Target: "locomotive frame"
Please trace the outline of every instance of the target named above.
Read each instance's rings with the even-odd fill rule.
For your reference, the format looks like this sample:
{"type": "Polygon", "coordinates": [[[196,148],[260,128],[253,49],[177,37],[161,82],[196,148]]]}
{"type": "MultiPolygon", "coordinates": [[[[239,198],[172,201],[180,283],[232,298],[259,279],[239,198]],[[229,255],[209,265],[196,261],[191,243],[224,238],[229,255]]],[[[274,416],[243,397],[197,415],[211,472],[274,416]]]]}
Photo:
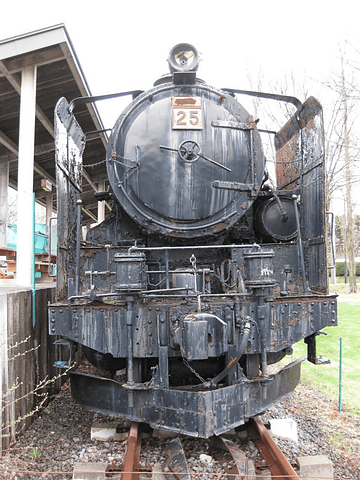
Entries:
{"type": "Polygon", "coordinates": [[[82,153],[85,147],[85,136],[73,113],[76,102],[94,101],[102,97],[75,100],[71,104],[60,98],[55,110],[55,124],[59,246],[56,303],[49,306],[49,332],[66,338],[58,342],[69,346],[69,361],[58,367],[71,366],[78,345],[101,373],[90,375],[72,368],[70,372],[72,393],[76,401],[87,408],[121,416],[155,427],[206,438],[238,426],[290,394],[299,382],[302,358],[270,374],[267,367],[292,353],[292,344],[304,339],[308,346],[308,359],[316,364],[316,337],[323,327],[337,324],[336,297],[328,295],[325,233],[324,156],[322,108],[312,96],[303,104],[293,97],[226,89],[216,90],[197,79],[198,54],[192,45],[180,44],[169,55],[170,74],[156,82],[149,92],[128,92],[134,99],[119,118],[110,137],[106,160],[111,190],[97,196],[112,202],[113,209],[104,222],[90,231],[85,242],[81,240],[81,193],[82,153]],[[247,94],[293,103],[296,113],[275,136],[277,187],[272,189],[265,180],[265,161],[256,122],[235,99],[235,94],[247,94]],[[185,195],[175,182],[188,178],[192,188],[185,195]],[[156,179],[158,192],[148,178],[156,179]],[[217,140],[215,131],[221,131],[221,140],[217,140]]]}

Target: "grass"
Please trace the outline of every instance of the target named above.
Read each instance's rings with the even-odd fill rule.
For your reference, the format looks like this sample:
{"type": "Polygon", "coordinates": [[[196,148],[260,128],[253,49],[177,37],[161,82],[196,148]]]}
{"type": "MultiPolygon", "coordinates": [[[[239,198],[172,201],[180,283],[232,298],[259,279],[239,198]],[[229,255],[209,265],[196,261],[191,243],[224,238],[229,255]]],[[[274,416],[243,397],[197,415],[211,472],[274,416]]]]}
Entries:
{"type": "MultiPolygon", "coordinates": [[[[338,404],[339,398],[339,373],[340,341],[342,337],[342,407],[360,419],[360,403],[358,395],[360,380],[360,306],[360,294],[354,294],[347,294],[346,285],[338,285],[330,286],[332,291],[344,289],[344,293],[338,297],[338,326],[324,329],[329,335],[321,335],[317,337],[317,355],[330,360],[331,364],[314,365],[308,362],[302,363],[302,383],[309,385],[318,391],[324,394],[338,404]]],[[[307,354],[307,347],[302,341],[295,345],[294,352],[295,359],[307,354]]],[[[358,289],[360,293],[360,284],[358,289]]]]}
{"type": "MultiPolygon", "coordinates": [[[[334,285],[330,284],[329,286],[330,290],[330,294],[335,292],[341,295],[342,294],[348,294],[349,292],[349,279],[347,279],[347,283],[345,283],[345,277],[343,276],[339,276],[335,278],[337,283],[334,285]]],[[[360,292],[360,277],[356,277],[357,279],[357,290],[359,294],[360,292]]]]}

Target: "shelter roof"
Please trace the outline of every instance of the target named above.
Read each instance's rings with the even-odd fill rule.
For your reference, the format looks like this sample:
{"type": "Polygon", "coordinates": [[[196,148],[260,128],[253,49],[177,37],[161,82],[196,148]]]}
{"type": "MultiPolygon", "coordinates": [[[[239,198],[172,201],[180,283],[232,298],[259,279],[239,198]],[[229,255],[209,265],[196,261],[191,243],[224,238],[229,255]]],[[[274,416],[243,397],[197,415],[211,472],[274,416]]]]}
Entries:
{"type": "MultiPolygon", "coordinates": [[[[5,159],[9,160],[9,184],[17,190],[19,122],[21,82],[21,72],[24,67],[37,65],[37,73],[35,139],[34,188],[37,203],[45,204],[46,193],[41,187],[41,179],[45,178],[51,182],[54,188],[56,184],[55,175],[55,159],[53,118],[55,105],[60,97],[65,97],[69,102],[77,97],[90,96],[91,93],[65,26],[62,24],[0,41],[0,160],[5,159]]],[[[99,181],[106,180],[106,172],[105,163],[92,168],[84,168],[83,179],[83,205],[86,213],[84,221],[97,218],[97,203],[93,193],[97,190],[99,181]]],[[[78,121],[85,133],[103,129],[103,125],[95,105],[91,103],[77,107],[75,114],[78,121]]],[[[85,166],[97,163],[105,158],[106,136],[102,133],[90,135],[84,152],[83,161],[85,166]]]]}

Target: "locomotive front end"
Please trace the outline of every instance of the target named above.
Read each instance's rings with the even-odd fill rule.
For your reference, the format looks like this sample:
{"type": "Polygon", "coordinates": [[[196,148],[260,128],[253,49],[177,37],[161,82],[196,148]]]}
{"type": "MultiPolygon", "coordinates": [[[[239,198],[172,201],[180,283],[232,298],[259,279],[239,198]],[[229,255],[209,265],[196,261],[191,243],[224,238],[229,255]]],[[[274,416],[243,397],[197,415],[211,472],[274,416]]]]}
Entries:
{"type": "Polygon", "coordinates": [[[255,199],[264,178],[265,163],[259,135],[254,120],[233,96],[211,87],[196,77],[197,61],[182,64],[177,58],[193,58],[198,56],[193,46],[186,45],[174,47],[168,61],[174,73],[159,80],[154,88],[138,96],[121,115],[116,123],[109,141],[107,151],[107,170],[113,192],[125,212],[138,223],[147,234],[154,234],[179,239],[189,239],[209,237],[229,229],[245,214],[255,199]]]}
{"type": "Polygon", "coordinates": [[[315,337],[322,328],[336,324],[336,298],[327,295],[327,279],[323,185],[324,177],[321,106],[312,98],[303,104],[291,97],[257,93],[259,97],[293,103],[297,109],[293,117],[275,137],[277,153],[277,187],[267,181],[266,164],[257,123],[238,101],[236,95],[256,93],[210,87],[196,76],[200,56],[190,44],[179,44],[171,50],[168,61],[171,71],[146,92],[131,92],[134,98],[116,122],[108,142],[106,160],[110,189],[102,195],[113,207],[104,222],[89,231],[85,240],[81,240],[81,174],[83,143],[82,131],[65,99],[60,100],[56,108],[58,203],[60,214],[59,236],[63,235],[58,278],[58,300],[49,309],[50,334],[66,337],[61,342],[69,347],[70,357],[66,366],[73,366],[74,351],[79,347],[96,369],[91,375],[80,367],[70,371],[73,398],[87,408],[122,416],[132,421],[145,422],[154,427],[206,438],[239,426],[290,394],[299,382],[301,358],[276,371],[269,368],[291,353],[293,344],[304,338],[308,345],[308,358],[316,363],[315,337]]]}

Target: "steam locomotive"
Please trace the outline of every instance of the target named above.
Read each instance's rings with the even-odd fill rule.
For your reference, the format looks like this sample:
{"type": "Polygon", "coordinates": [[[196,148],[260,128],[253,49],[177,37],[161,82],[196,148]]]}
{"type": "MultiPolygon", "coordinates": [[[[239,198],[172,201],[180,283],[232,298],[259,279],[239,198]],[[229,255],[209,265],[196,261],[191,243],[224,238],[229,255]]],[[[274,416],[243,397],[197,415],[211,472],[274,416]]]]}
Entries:
{"type": "MultiPolygon", "coordinates": [[[[316,363],[316,337],[322,328],[337,324],[336,297],[328,295],[327,279],[323,125],[321,106],[312,96],[303,104],[294,97],[239,90],[213,88],[197,77],[199,54],[191,44],[178,44],[170,52],[168,60],[170,72],[156,81],[153,88],[145,92],[124,92],[134,98],[117,120],[107,144],[106,165],[110,188],[96,196],[112,205],[111,211],[103,222],[89,231],[85,241],[81,237],[81,186],[84,134],[73,113],[74,104],[60,98],[55,110],[59,253],[58,257],[57,300],[49,308],[49,332],[62,338],[56,342],[68,347],[69,360],[57,362],[59,367],[71,366],[78,346],[97,371],[90,374],[76,368],[70,370],[72,394],[75,400],[87,408],[120,416],[158,428],[206,438],[238,426],[292,393],[299,381],[302,358],[278,369],[275,365],[292,352],[293,343],[304,339],[308,347],[308,360],[316,363]],[[294,105],[294,114],[275,136],[276,162],[276,182],[269,182],[258,123],[237,100],[241,94],[294,105]]],[[[94,101],[98,99],[89,97],[80,101],[94,101]]]]}

